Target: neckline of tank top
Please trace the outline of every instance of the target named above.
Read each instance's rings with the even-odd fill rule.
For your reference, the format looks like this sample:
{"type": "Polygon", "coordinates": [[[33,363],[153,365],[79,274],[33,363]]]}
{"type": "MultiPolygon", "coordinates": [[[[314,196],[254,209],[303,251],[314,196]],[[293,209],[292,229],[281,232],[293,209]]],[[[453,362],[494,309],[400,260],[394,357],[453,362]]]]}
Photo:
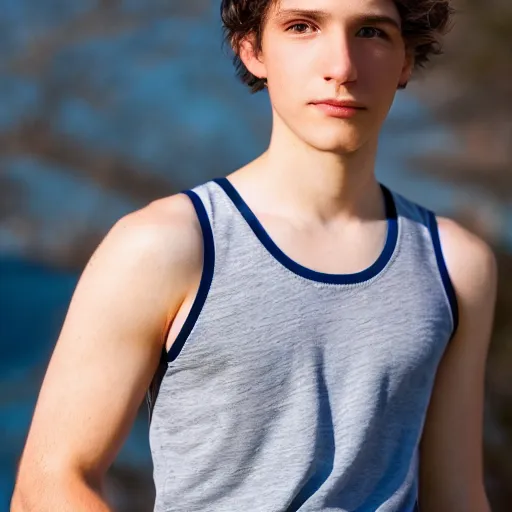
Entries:
{"type": "Polygon", "coordinates": [[[390,261],[392,257],[398,242],[398,220],[396,204],[391,191],[381,183],[379,183],[385,200],[385,211],[387,222],[387,231],[386,240],[382,251],[374,263],[365,269],[356,273],[342,274],[325,273],[311,269],[302,265],[291,258],[280,249],[267,232],[254,213],[230,181],[225,176],[211,180],[223,190],[234,204],[259,240],[270,254],[282,265],[292,272],[306,279],[322,283],[347,285],[363,283],[372,279],[382,272],[390,261]]]}

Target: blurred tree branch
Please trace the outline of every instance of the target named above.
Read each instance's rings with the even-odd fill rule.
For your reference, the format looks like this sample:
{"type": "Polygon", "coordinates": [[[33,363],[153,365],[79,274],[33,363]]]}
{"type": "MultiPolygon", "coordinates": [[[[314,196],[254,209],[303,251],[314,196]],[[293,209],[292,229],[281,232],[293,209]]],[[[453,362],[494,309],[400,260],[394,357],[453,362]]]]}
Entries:
{"type": "MultiPolygon", "coordinates": [[[[89,62],[80,62],[72,69],[62,69],[62,62],[56,61],[65,50],[89,41],[150,28],[152,24],[165,19],[197,17],[211,7],[208,0],[178,2],[167,0],[142,0],[131,2],[129,8],[120,0],[97,0],[91,9],[74,16],[72,6],[50,1],[44,11],[58,13],[59,23],[46,30],[40,30],[37,17],[24,16],[19,23],[1,23],[3,34],[0,45],[10,50],[0,56],[0,74],[26,78],[37,82],[39,98],[29,117],[0,131],[0,157],[29,157],[57,169],[62,169],[106,191],[124,196],[137,206],[141,206],[153,200],[177,192],[169,179],[121,155],[85,143],[80,138],[56,130],[60,113],[67,100],[79,98],[98,111],[107,109],[116,84],[99,85],[93,78],[106,70],[98,69],[91,71],[89,62]],[[18,33],[30,34],[30,38],[18,37],[18,33]]],[[[24,200],[26,185],[0,174],[0,197],[2,204],[0,219],[3,227],[19,237],[26,253],[31,257],[59,266],[81,268],[104,233],[98,227],[84,223],[67,232],[58,247],[46,245],[42,237],[41,219],[33,217],[24,200]]],[[[32,8],[29,1],[26,8],[32,8]]]]}
{"type": "Polygon", "coordinates": [[[435,154],[416,159],[411,163],[417,168],[440,179],[476,185],[504,203],[510,203],[512,192],[512,175],[509,171],[512,163],[512,3],[508,0],[459,0],[454,2],[458,12],[453,30],[447,37],[445,56],[412,89],[430,105],[437,119],[448,127],[457,137],[460,147],[452,154],[435,154]]]}
{"type": "Polygon", "coordinates": [[[53,131],[51,125],[45,119],[39,119],[23,124],[8,131],[0,132],[0,155],[9,156],[29,155],[46,163],[64,167],[77,176],[92,181],[103,189],[123,194],[138,204],[142,205],[153,200],[176,192],[168,179],[136,167],[127,162],[125,158],[108,153],[104,153],[88,146],[81,144],[78,140],[69,138],[53,131]]]}
{"type": "Polygon", "coordinates": [[[4,61],[4,71],[33,76],[40,77],[51,63],[56,54],[62,49],[81,42],[106,35],[110,36],[140,28],[159,20],[171,17],[194,17],[199,15],[211,6],[208,0],[181,1],[162,0],[140,1],[142,8],[131,10],[123,9],[123,2],[119,0],[101,0],[96,3],[96,7],[77,17],[72,17],[67,21],[41,36],[35,38],[25,47],[20,55],[16,55],[4,61]]]}

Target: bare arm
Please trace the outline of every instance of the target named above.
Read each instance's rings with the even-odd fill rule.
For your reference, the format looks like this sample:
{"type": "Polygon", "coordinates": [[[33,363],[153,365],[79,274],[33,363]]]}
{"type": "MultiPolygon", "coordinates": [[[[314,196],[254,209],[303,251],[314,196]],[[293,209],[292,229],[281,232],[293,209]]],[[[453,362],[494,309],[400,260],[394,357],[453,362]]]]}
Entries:
{"type": "Polygon", "coordinates": [[[492,328],[496,294],[497,271],[495,258],[489,247],[478,238],[448,219],[439,219],[439,231],[446,264],[456,292],[459,309],[459,326],[456,334],[449,345],[438,370],[421,445],[420,503],[422,512],[489,512],[490,508],[484,488],[483,477],[482,437],[485,365],[492,328]]]}
{"type": "Polygon", "coordinates": [[[164,341],[162,335],[167,319],[177,311],[184,297],[191,278],[202,267],[202,245],[200,231],[192,205],[187,197],[178,195],[156,203],[119,221],[99,247],[84,270],[73,297],[42,386],[19,469],[11,507],[12,511],[64,512],[79,511],[103,512],[110,510],[101,495],[102,480],[128,433],[157,366],[164,341]]]}

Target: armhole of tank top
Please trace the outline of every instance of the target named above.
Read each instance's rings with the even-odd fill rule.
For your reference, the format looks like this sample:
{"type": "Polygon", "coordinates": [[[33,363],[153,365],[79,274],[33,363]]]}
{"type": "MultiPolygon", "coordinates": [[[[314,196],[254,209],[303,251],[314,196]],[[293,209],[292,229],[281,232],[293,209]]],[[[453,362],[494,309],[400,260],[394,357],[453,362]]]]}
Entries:
{"type": "Polygon", "coordinates": [[[450,339],[455,335],[458,325],[458,308],[457,299],[454,287],[448,271],[442,249],[439,233],[438,224],[436,216],[432,211],[428,210],[428,225],[432,240],[433,245],[438,268],[440,273],[443,285],[450,305],[453,327],[452,333],[450,339]]]}
{"type": "Polygon", "coordinates": [[[215,261],[215,250],[213,232],[207,212],[202,201],[194,191],[190,190],[181,192],[190,198],[195,209],[201,227],[203,239],[203,269],[198,290],[190,311],[181,329],[167,354],[167,363],[171,363],[178,357],[195,325],[205,303],[210,289],[213,278],[215,261]]]}

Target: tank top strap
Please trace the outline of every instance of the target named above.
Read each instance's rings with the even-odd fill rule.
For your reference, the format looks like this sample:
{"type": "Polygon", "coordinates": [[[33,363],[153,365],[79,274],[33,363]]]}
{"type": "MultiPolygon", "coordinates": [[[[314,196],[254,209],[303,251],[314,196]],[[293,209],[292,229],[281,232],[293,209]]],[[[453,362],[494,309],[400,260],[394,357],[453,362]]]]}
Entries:
{"type": "Polygon", "coordinates": [[[421,205],[406,198],[397,192],[393,192],[398,214],[403,231],[404,245],[404,252],[409,256],[414,256],[414,262],[423,261],[428,262],[437,268],[451,312],[453,328],[452,338],[457,329],[459,314],[456,293],[448,271],[441,244],[437,216],[433,211],[421,205]]]}

